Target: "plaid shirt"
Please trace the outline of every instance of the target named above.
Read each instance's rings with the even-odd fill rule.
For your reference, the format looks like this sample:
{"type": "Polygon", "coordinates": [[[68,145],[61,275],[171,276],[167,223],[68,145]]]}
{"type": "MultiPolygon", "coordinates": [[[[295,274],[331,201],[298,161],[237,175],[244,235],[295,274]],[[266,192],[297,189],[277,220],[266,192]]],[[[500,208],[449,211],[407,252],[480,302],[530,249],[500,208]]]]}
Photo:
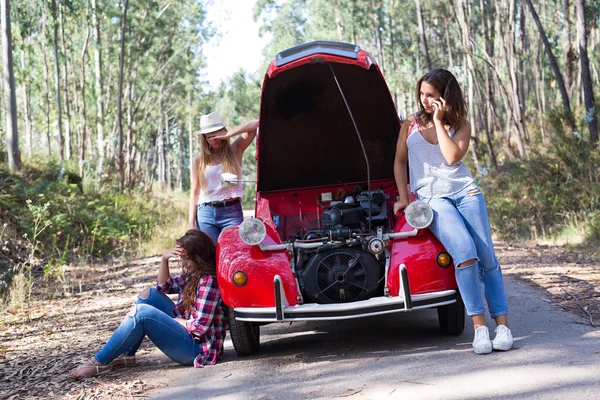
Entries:
{"type": "Polygon", "coordinates": [[[187,320],[185,327],[190,334],[193,340],[201,345],[201,350],[194,362],[195,368],[200,368],[207,364],[214,364],[223,357],[225,336],[226,336],[224,311],[220,304],[220,294],[216,278],[209,275],[204,275],[199,279],[194,309],[190,312],[185,311],[182,304],[184,290],[190,274],[183,274],[175,277],[171,277],[163,284],[156,283],[156,289],[161,292],[167,294],[179,293],[178,299],[172,314],[174,318],[181,318],[187,320]]]}

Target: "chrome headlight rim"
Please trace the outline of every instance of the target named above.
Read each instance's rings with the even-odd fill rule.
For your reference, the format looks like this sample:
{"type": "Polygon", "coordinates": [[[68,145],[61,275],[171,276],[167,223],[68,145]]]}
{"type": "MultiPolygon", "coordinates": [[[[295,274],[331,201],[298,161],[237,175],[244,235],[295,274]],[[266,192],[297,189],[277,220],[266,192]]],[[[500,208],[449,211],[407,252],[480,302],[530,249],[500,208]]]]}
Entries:
{"type": "Polygon", "coordinates": [[[265,239],[266,235],[266,227],[263,221],[257,218],[252,217],[244,220],[239,226],[238,233],[241,240],[245,243],[249,245],[257,245],[261,243],[265,239]]]}
{"type": "Polygon", "coordinates": [[[405,212],[405,216],[407,221],[410,226],[416,229],[425,229],[432,223],[433,219],[433,211],[430,205],[424,202],[419,200],[411,203],[406,207],[405,212]]]}

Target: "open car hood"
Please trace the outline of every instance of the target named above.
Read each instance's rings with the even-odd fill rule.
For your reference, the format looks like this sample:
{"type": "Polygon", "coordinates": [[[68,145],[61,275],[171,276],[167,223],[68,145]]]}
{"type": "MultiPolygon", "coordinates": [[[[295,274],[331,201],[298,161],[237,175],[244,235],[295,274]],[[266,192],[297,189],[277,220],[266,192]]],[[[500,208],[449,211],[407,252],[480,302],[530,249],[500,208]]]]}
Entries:
{"type": "Polygon", "coordinates": [[[365,52],[350,44],[320,41],[300,45],[280,53],[270,65],[263,84],[260,113],[260,131],[257,143],[258,161],[258,177],[257,190],[261,192],[360,182],[367,182],[367,168],[361,145],[349,113],[334,77],[334,73],[344,94],[361,136],[369,160],[371,180],[393,179],[393,166],[395,147],[400,125],[395,107],[385,81],[373,59],[365,52]]]}

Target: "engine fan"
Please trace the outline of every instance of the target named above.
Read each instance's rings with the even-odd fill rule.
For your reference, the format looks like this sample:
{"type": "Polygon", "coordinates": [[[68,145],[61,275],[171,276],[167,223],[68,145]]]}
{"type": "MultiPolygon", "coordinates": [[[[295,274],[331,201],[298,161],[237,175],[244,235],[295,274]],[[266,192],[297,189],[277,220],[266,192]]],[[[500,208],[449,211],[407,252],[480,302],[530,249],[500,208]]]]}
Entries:
{"type": "Polygon", "coordinates": [[[311,258],[301,273],[305,297],[322,304],[343,303],[364,300],[373,296],[382,281],[383,273],[383,267],[372,254],[361,250],[349,248],[342,248],[317,254],[311,258]]]}

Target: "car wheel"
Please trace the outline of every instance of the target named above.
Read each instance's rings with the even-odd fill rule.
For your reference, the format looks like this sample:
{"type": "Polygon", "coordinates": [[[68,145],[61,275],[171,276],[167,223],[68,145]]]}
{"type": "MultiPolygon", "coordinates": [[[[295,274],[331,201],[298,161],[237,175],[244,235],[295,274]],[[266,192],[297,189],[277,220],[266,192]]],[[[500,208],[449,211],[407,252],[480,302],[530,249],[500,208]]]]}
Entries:
{"type": "Polygon", "coordinates": [[[229,308],[227,312],[229,325],[229,332],[235,349],[238,355],[243,356],[251,355],[258,350],[260,343],[260,326],[254,324],[250,322],[238,321],[235,318],[235,314],[233,309],[229,308]]]}
{"type": "Polygon", "coordinates": [[[455,303],[443,306],[437,307],[440,330],[443,334],[452,335],[458,335],[463,332],[465,324],[465,307],[460,294],[457,290],[457,300],[455,303]]]}

